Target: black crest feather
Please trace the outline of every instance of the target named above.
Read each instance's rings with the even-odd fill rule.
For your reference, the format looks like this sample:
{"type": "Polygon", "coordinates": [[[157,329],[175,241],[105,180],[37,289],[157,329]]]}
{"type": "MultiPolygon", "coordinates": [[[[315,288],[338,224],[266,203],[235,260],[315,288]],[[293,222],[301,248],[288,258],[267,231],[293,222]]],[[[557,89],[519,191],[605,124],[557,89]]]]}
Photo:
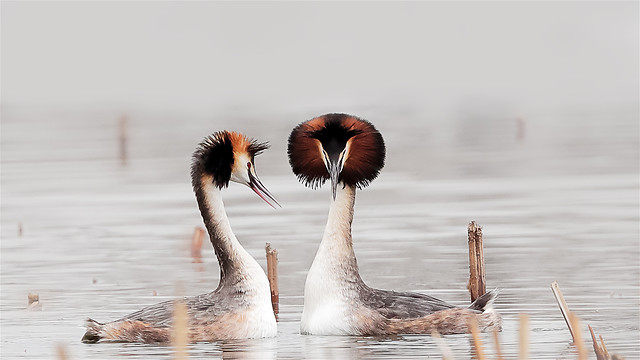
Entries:
{"type": "Polygon", "coordinates": [[[204,139],[198,146],[193,154],[191,173],[193,186],[199,186],[199,177],[205,173],[213,176],[214,183],[219,189],[228,186],[231,176],[234,161],[233,148],[229,132],[225,131],[220,131],[212,134],[204,139]]]}
{"type": "Polygon", "coordinates": [[[242,133],[227,131],[218,131],[205,138],[198,146],[193,154],[192,166],[191,168],[192,184],[194,188],[199,185],[201,174],[208,174],[212,176],[214,184],[219,188],[228,186],[234,166],[235,156],[242,153],[246,153],[250,156],[252,161],[254,157],[270,147],[267,142],[258,142],[257,140],[245,137],[242,133]]]}
{"type": "Polygon", "coordinates": [[[252,139],[251,139],[248,148],[247,146],[247,150],[252,157],[254,157],[261,154],[264,150],[268,149],[271,146],[266,142],[257,142],[256,140],[252,139]]]}

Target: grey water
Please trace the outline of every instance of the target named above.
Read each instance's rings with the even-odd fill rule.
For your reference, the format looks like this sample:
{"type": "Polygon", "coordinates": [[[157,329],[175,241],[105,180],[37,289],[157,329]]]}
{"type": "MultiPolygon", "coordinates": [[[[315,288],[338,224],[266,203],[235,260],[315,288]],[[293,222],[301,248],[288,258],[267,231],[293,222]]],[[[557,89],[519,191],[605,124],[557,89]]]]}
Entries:
{"type": "MultiPolygon", "coordinates": [[[[189,182],[190,153],[204,136],[219,129],[234,129],[273,145],[255,160],[258,175],[283,206],[274,211],[247,188],[233,183],[223,193],[230,222],[239,240],[266,270],[264,243],[268,242],[279,251],[280,312],[279,335],[275,338],[192,344],[189,349],[190,358],[442,358],[442,352],[430,336],[360,337],[328,337],[299,335],[305,277],[322,235],[330,198],[327,187],[314,191],[297,182],[287,163],[286,142],[289,131],[298,123],[316,115],[308,112],[275,112],[240,109],[203,116],[127,112],[128,156],[124,165],[119,158],[118,121],[121,111],[43,111],[4,107],[2,120],[1,255],[1,358],[55,359],[57,345],[65,348],[70,359],[139,358],[169,359],[172,355],[170,347],[138,344],[81,344],[84,318],[108,321],[159,301],[211,291],[217,286],[218,268],[210,244],[204,243],[202,263],[194,263],[188,250],[192,231],[202,223],[189,182]],[[42,308],[27,310],[27,293],[39,293],[42,308]]],[[[570,308],[581,318],[583,337],[588,340],[587,324],[605,339],[608,350],[634,360],[640,357],[640,290],[638,124],[636,108],[601,111],[539,111],[515,117],[489,113],[479,117],[469,114],[446,120],[434,114],[394,114],[378,108],[361,107],[352,112],[373,122],[385,137],[388,163],[370,187],[358,191],[353,228],[354,246],[363,279],[373,287],[427,293],[463,307],[470,302],[466,284],[468,278],[467,225],[473,219],[483,226],[488,287],[501,289],[495,306],[504,318],[504,329],[500,334],[503,353],[512,359],[518,355],[519,314],[528,314],[531,358],[540,359],[576,359],[569,333],[549,287],[552,281],[558,281],[570,308]]],[[[458,360],[471,357],[470,335],[445,336],[444,340],[458,360]]],[[[488,353],[495,353],[491,335],[482,335],[488,353]]]]}

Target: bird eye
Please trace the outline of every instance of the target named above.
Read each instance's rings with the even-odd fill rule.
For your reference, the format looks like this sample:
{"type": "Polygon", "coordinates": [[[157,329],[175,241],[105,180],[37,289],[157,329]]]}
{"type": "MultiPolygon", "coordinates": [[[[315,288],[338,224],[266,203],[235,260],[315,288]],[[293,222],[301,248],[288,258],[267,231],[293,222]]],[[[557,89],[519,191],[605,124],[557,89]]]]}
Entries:
{"type": "Polygon", "coordinates": [[[250,169],[251,167],[251,162],[247,162],[247,168],[250,169]]]}

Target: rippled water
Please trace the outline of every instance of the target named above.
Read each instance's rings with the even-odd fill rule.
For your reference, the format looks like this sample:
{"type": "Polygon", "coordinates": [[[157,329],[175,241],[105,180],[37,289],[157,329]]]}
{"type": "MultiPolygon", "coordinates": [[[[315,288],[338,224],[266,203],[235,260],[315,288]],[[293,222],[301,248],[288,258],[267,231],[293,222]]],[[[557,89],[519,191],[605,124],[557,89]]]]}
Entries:
{"type": "MultiPolygon", "coordinates": [[[[85,317],[108,321],[145,306],[181,295],[194,295],[210,291],[217,285],[218,267],[209,244],[205,247],[203,264],[192,263],[188,246],[194,227],[201,224],[188,175],[190,153],[202,137],[217,129],[234,129],[272,143],[274,147],[256,160],[259,176],[284,207],[274,211],[244,187],[233,183],[224,193],[228,214],[237,237],[265,269],[264,242],[270,242],[279,252],[281,314],[278,338],[197,344],[190,346],[191,357],[268,358],[378,358],[441,357],[441,352],[429,336],[403,336],[387,338],[302,336],[298,333],[305,276],[321,238],[329,202],[328,188],[313,191],[300,185],[287,167],[286,139],[292,126],[317,114],[284,113],[204,116],[129,114],[129,157],[126,166],[118,160],[117,112],[44,112],[3,109],[2,132],[1,352],[3,358],[53,358],[56,345],[64,344],[71,359],[134,358],[171,358],[170,347],[134,344],[80,344],[85,317]],[[27,293],[40,293],[42,311],[27,311],[27,293]]],[[[495,307],[504,316],[503,351],[514,358],[518,352],[518,315],[529,313],[532,359],[575,358],[568,331],[548,286],[557,279],[572,310],[604,337],[609,350],[631,359],[640,358],[640,293],[638,129],[637,110],[595,113],[543,113],[520,119],[487,116],[440,120],[436,116],[409,114],[399,117],[368,109],[353,112],[373,121],[385,137],[388,149],[387,167],[370,187],[358,192],[353,228],[355,248],[363,279],[373,287],[424,292],[461,306],[468,303],[466,225],[474,219],[483,226],[488,287],[502,289],[495,307]]],[[[469,335],[446,336],[445,340],[459,360],[470,357],[469,335]]],[[[492,353],[491,336],[485,335],[488,351],[492,353]]]]}

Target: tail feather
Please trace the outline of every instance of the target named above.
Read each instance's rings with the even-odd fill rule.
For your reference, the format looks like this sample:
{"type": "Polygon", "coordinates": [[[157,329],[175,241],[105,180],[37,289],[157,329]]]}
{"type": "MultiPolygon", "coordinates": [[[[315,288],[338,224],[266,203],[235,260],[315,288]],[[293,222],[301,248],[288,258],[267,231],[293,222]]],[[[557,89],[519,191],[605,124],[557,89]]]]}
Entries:
{"type": "Polygon", "coordinates": [[[469,309],[476,310],[482,312],[488,311],[493,309],[493,304],[499,293],[499,290],[496,288],[484,294],[476,299],[469,307],[469,309]]]}
{"type": "Polygon", "coordinates": [[[102,337],[101,335],[104,324],[98,322],[90,318],[87,318],[86,325],[87,329],[81,341],[85,343],[97,343],[102,337]]]}

